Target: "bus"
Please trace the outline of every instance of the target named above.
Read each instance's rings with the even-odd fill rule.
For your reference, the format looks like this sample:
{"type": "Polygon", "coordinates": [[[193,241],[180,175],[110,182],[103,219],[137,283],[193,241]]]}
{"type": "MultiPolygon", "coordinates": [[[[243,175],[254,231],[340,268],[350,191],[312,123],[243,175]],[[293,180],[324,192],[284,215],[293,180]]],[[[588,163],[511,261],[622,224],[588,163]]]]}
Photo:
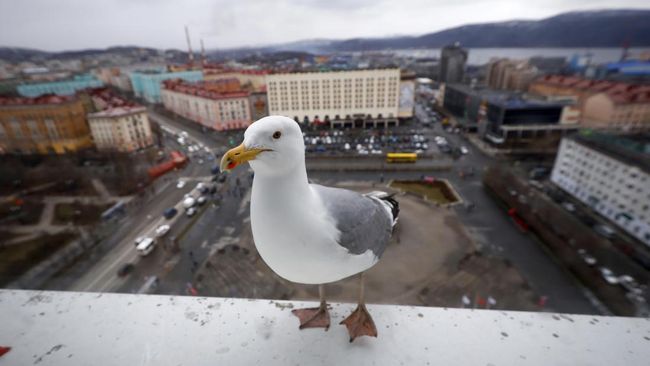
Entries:
{"type": "Polygon", "coordinates": [[[386,156],[386,162],[389,163],[415,163],[417,160],[417,154],[415,153],[388,153],[386,156]]]}

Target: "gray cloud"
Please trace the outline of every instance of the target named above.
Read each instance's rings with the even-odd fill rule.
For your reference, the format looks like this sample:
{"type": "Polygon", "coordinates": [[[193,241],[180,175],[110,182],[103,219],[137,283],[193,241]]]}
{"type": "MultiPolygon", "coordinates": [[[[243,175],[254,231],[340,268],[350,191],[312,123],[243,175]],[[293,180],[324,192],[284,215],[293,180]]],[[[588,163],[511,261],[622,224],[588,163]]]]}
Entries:
{"type": "Polygon", "coordinates": [[[203,37],[207,48],[218,48],[270,44],[313,38],[332,38],[373,37],[391,35],[422,34],[464,24],[515,19],[538,19],[566,11],[608,8],[649,8],[648,0],[624,0],[615,2],[600,0],[542,0],[533,2],[514,0],[279,0],[105,0],[99,1],[77,0],[58,1],[42,0],[22,0],[18,1],[0,1],[0,45],[55,50],[103,47],[128,44],[162,48],[185,48],[184,25],[189,25],[195,49],[203,37]]]}

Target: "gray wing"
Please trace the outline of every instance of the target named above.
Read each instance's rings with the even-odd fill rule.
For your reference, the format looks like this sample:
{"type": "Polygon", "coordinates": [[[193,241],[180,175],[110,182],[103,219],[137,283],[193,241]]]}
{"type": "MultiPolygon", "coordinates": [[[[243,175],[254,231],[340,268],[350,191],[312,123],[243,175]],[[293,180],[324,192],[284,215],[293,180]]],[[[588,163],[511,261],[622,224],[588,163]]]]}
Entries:
{"type": "Polygon", "coordinates": [[[379,201],[349,190],[327,187],[315,184],[310,185],[320,197],[331,217],[333,217],[341,234],[339,245],[344,246],[351,254],[361,254],[370,249],[377,257],[381,256],[389,241],[392,231],[392,218],[379,201]]]}

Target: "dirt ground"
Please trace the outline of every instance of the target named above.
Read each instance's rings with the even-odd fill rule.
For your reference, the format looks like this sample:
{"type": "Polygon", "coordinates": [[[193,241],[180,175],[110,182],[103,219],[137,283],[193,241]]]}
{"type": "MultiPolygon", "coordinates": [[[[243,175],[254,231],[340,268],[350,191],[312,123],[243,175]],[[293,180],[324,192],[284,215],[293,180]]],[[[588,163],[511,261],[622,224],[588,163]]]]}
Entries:
{"type": "MultiPolygon", "coordinates": [[[[534,310],[535,297],[516,270],[501,260],[482,256],[476,252],[475,245],[452,209],[442,208],[409,194],[397,194],[400,205],[400,220],[390,244],[379,263],[366,272],[365,294],[368,303],[460,307],[463,294],[473,300],[483,301],[490,295],[498,301],[495,308],[514,310],[534,310]]],[[[256,253],[249,225],[239,239],[235,251],[231,245],[214,254],[202,267],[197,274],[197,286],[202,294],[210,296],[229,296],[255,298],[313,300],[318,299],[317,286],[290,283],[276,276],[256,253]]],[[[355,276],[326,286],[327,300],[334,302],[355,302],[358,297],[359,279],[355,276]]],[[[366,193],[375,189],[369,187],[348,186],[344,187],[366,193]]]]}

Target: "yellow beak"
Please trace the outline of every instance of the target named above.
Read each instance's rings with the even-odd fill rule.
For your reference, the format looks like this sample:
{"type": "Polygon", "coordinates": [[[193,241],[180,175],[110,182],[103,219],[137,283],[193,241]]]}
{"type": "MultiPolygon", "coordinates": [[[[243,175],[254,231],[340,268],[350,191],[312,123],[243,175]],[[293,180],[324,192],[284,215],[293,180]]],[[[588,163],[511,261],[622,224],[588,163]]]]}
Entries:
{"type": "Polygon", "coordinates": [[[264,151],[269,151],[270,149],[253,148],[249,149],[246,148],[243,143],[238,146],[226,152],[223,156],[220,163],[220,171],[222,172],[234,169],[237,166],[243,163],[254,159],[260,153],[264,151]]]}

